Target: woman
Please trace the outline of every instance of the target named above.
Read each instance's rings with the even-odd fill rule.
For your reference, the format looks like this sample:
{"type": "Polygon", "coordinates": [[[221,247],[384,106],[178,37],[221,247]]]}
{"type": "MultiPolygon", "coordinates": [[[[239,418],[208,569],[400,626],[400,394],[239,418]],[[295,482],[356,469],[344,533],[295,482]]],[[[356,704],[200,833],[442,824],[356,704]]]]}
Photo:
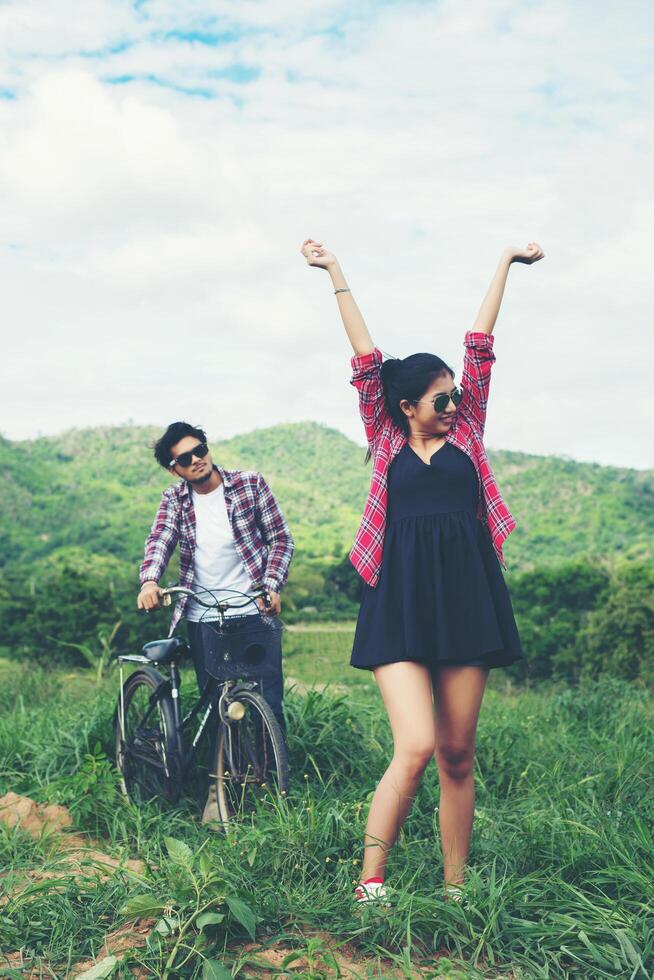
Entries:
{"type": "Polygon", "coordinates": [[[524,658],[501,568],[503,543],[516,524],[499,492],[482,442],[493,353],[493,332],[510,266],[515,262],[531,264],[544,257],[538,244],[505,250],[472,329],[465,335],[465,356],[461,387],[454,385],[454,372],[437,356],[423,353],[385,361],[373,342],[335,256],[311,238],[300,248],[309,265],[328,270],[344,325],[354,351],[352,383],[357,389],[373,470],[371,488],[350,558],[364,581],[351,665],[372,670],[386,707],[394,739],[394,756],[376,789],[367,820],[363,867],[355,895],[358,901],[383,898],[386,861],[410,808],[424,769],[435,754],[440,783],[439,816],[446,896],[460,901],[474,812],[473,765],[477,722],[489,670],[524,658]]]}

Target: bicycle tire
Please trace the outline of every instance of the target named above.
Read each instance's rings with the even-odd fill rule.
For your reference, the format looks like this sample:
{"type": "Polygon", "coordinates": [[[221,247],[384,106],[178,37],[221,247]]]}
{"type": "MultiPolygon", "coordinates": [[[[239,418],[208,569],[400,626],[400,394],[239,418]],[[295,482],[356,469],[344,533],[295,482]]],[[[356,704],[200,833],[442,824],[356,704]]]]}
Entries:
{"type": "Polygon", "coordinates": [[[289,776],[287,747],[280,725],[265,698],[257,692],[236,687],[230,694],[227,703],[240,702],[246,709],[242,719],[228,722],[221,720],[216,733],[210,778],[210,792],[215,794],[221,821],[225,827],[242,813],[256,804],[257,800],[272,792],[282,795],[288,792],[289,776]],[[260,738],[256,744],[252,744],[252,736],[260,738]],[[259,725],[262,731],[256,732],[259,725]]]}
{"type": "Polygon", "coordinates": [[[176,732],[172,699],[167,679],[155,669],[146,667],[131,674],[124,683],[122,693],[122,713],[120,697],[117,705],[114,722],[115,761],[121,776],[121,788],[124,795],[135,804],[158,798],[172,804],[178,800],[181,789],[181,763],[176,732]],[[122,729],[121,718],[124,713],[126,738],[122,729]],[[148,726],[139,728],[139,721],[145,719],[148,726]],[[147,711],[154,698],[152,710],[147,711]]]}

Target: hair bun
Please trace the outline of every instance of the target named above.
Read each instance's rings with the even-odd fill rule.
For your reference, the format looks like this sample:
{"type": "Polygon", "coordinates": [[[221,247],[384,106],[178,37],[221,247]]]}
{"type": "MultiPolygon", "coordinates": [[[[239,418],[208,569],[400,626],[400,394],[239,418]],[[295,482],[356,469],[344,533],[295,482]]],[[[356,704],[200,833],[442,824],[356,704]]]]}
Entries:
{"type": "Polygon", "coordinates": [[[387,382],[392,380],[400,369],[403,360],[399,358],[388,358],[382,362],[381,369],[381,374],[383,382],[387,382]]]}

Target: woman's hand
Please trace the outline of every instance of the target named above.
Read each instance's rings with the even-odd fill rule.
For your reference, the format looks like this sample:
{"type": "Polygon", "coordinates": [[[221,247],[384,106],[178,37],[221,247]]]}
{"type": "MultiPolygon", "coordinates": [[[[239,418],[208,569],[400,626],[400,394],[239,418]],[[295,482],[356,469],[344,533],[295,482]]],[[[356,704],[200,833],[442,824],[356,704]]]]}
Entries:
{"type": "Polygon", "coordinates": [[[475,332],[481,332],[491,336],[499,312],[510,267],[513,262],[531,264],[543,258],[544,254],[540,246],[536,242],[531,242],[523,249],[512,247],[506,248],[503,252],[496,272],[483,301],[472,329],[475,332]]]}
{"type": "Polygon", "coordinates": [[[310,238],[309,237],[302,245],[300,250],[309,265],[326,269],[337,266],[337,261],[333,253],[327,251],[322,244],[310,238]]]}
{"type": "Polygon", "coordinates": [[[322,244],[308,237],[303,243],[300,250],[309,265],[325,269],[328,273],[332,283],[343,323],[355,355],[364,355],[373,352],[375,347],[364,320],[344,277],[343,272],[335,256],[326,250],[322,244]]]}
{"type": "Polygon", "coordinates": [[[518,262],[526,264],[532,264],[544,257],[544,253],[541,247],[536,242],[531,242],[523,249],[515,247],[510,247],[505,250],[505,254],[510,262],[518,262]]]}

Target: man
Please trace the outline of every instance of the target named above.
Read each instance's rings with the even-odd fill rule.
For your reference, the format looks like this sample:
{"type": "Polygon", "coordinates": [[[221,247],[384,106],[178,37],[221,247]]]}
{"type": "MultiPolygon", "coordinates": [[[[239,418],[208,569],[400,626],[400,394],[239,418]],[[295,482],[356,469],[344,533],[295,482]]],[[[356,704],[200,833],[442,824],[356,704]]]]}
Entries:
{"type": "MultiPolygon", "coordinates": [[[[180,549],[180,585],[193,590],[208,589],[218,596],[223,589],[247,593],[261,584],[267,591],[267,598],[257,600],[259,609],[277,616],[281,610],[281,591],[287,579],[294,543],[283,515],[269,487],[261,474],[251,471],[227,470],[213,462],[204,431],[185,422],[173,422],[154,446],[154,457],[163,466],[182,481],[166,488],[145,546],[144,560],[140,568],[141,589],[137,601],[138,608],[150,611],[160,607],[161,601],[160,581],[177,543],[180,549]]],[[[170,628],[171,636],[182,617],[186,620],[190,646],[200,691],[206,680],[202,643],[203,628],[199,620],[207,610],[185,597],[176,604],[170,628]]],[[[262,666],[265,696],[284,732],[281,648],[262,666]]],[[[213,808],[208,800],[202,820],[213,819],[213,808]]]]}

